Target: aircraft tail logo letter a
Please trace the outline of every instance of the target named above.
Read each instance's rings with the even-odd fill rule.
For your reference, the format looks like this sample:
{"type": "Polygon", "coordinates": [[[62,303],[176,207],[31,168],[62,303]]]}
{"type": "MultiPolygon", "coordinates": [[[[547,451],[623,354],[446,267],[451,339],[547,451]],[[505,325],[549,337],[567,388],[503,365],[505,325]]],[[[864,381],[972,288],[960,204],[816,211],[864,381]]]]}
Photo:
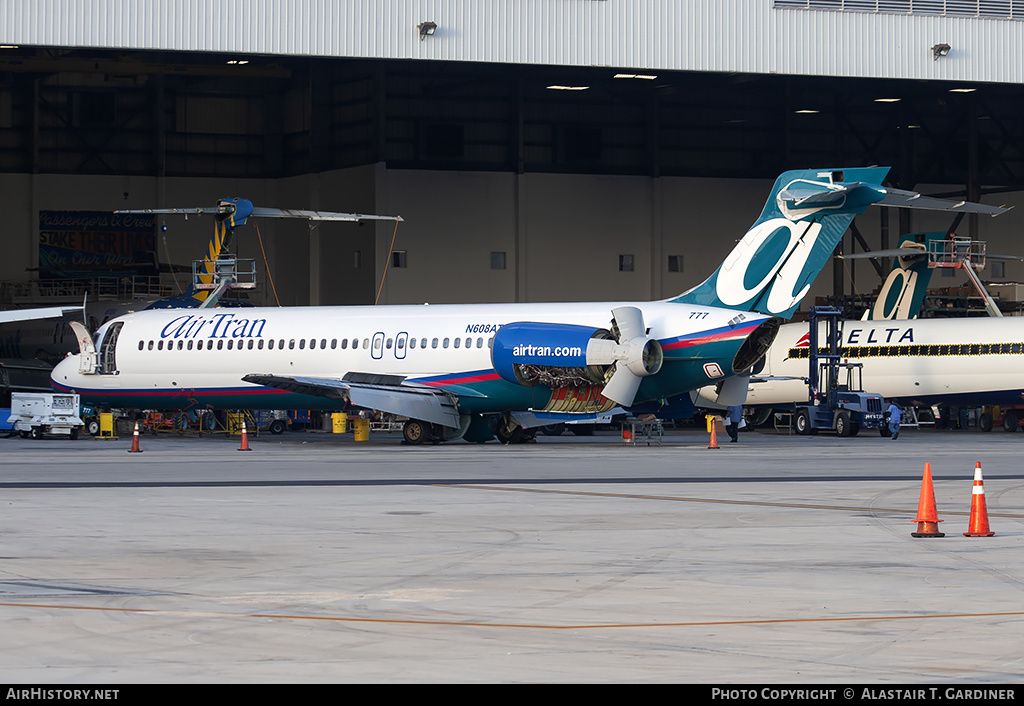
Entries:
{"type": "Polygon", "coordinates": [[[880,185],[889,168],[873,167],[841,170],[802,170],[787,172],[777,179],[761,215],[718,270],[701,285],[677,297],[673,301],[710,306],[719,306],[790,318],[809,289],[812,281],[824,266],[855,216],[886,197],[886,189],[880,185]]]}

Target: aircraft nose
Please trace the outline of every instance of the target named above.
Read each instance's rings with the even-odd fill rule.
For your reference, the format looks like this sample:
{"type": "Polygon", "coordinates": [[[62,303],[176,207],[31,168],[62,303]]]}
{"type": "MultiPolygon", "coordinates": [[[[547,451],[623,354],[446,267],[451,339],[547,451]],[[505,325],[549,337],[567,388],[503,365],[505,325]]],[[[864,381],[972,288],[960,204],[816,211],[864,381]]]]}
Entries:
{"type": "Polygon", "coordinates": [[[73,382],[72,376],[77,370],[77,355],[68,355],[55,366],[51,372],[51,387],[60,387],[64,388],[71,387],[73,382]]]}

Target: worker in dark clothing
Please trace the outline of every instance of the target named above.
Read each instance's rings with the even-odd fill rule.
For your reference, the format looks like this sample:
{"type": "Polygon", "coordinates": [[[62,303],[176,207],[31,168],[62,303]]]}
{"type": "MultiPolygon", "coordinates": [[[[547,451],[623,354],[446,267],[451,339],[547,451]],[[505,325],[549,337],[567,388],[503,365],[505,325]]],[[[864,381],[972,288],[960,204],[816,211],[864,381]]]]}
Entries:
{"type": "Polygon", "coordinates": [[[737,406],[732,406],[728,407],[725,419],[727,432],[730,437],[730,443],[736,443],[738,440],[738,433],[742,419],[742,405],[737,406]]]}
{"type": "Polygon", "coordinates": [[[899,427],[901,420],[901,410],[895,403],[891,403],[887,411],[889,429],[893,440],[897,440],[899,433],[899,427]]]}

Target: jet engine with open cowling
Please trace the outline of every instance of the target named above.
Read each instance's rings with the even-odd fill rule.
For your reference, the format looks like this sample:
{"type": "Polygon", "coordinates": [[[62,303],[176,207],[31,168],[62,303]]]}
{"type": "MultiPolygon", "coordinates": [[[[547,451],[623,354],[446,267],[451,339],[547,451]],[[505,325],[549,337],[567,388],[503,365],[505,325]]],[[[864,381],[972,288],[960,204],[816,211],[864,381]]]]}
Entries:
{"type": "Polygon", "coordinates": [[[632,404],[642,378],[658,373],[664,358],[660,344],[646,333],[642,312],[634,307],[621,307],[612,311],[613,319],[611,329],[565,324],[526,322],[511,323],[501,327],[495,336],[492,351],[492,363],[496,372],[505,380],[522,386],[545,385],[553,389],[602,387],[601,394],[610,401],[626,406],[632,404]]]}

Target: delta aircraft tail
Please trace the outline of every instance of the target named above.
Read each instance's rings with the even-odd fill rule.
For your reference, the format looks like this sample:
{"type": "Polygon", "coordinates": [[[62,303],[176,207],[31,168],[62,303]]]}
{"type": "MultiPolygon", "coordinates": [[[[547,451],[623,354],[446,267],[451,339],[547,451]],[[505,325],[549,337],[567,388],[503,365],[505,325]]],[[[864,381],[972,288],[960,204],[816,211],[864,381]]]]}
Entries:
{"type": "Polygon", "coordinates": [[[675,302],[751,311],[787,319],[792,316],[817,275],[831,256],[853,219],[874,204],[889,206],[997,215],[1008,209],[965,202],[955,202],[923,196],[919,193],[888,188],[881,185],[889,170],[888,166],[862,168],[799,170],[786,172],[777,179],[761,215],[720,267],[703,283],[671,300],[675,302]]]}

